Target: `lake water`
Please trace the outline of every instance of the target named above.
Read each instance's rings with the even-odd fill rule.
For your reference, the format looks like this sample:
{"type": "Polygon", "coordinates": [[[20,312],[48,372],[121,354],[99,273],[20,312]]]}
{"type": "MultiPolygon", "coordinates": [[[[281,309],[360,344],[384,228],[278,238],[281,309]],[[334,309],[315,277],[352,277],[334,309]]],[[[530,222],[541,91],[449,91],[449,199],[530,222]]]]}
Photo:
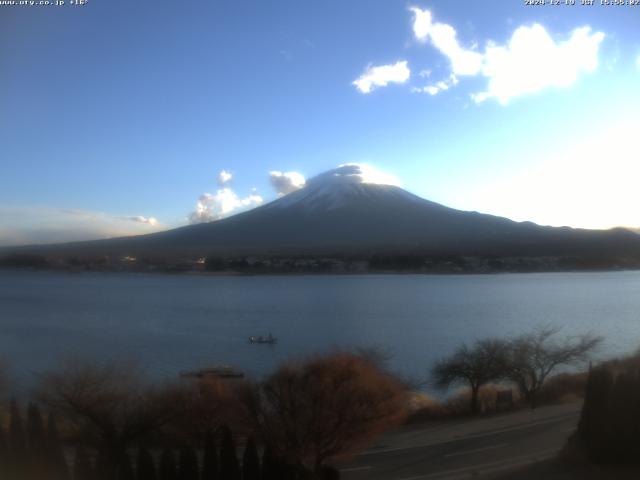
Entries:
{"type": "Polygon", "coordinates": [[[174,275],[30,272],[0,271],[0,356],[8,360],[19,389],[33,382],[33,373],[51,368],[64,357],[111,359],[135,359],[154,377],[176,378],[178,371],[218,364],[231,364],[259,377],[283,360],[336,346],[383,345],[393,353],[391,368],[411,377],[423,378],[434,360],[451,352],[460,342],[493,335],[514,335],[547,322],[562,327],[565,335],[590,331],[606,337],[599,356],[631,352],[640,346],[640,272],[473,275],[264,276],[228,277],[174,275]],[[271,332],[280,339],[276,346],[247,344],[247,337],[271,332]]]}

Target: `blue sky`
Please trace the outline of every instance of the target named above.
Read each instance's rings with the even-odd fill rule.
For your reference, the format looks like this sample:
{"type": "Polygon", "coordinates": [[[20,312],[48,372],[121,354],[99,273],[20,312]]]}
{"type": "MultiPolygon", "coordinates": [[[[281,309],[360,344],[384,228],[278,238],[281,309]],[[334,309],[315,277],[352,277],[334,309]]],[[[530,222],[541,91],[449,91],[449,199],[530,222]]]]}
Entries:
{"type": "Polygon", "coordinates": [[[344,163],[364,163],[395,176],[403,187],[423,197],[462,209],[477,210],[545,224],[605,228],[616,225],[640,226],[638,176],[640,121],[640,6],[524,5],[523,1],[277,1],[212,1],[208,2],[91,0],[81,6],[0,6],[0,244],[41,242],[139,233],[186,224],[191,219],[210,219],[274,199],[289,177],[270,178],[270,171],[296,172],[306,178],[344,163]],[[192,216],[199,200],[204,216],[192,216]],[[233,176],[218,181],[222,169],[233,176]]]}

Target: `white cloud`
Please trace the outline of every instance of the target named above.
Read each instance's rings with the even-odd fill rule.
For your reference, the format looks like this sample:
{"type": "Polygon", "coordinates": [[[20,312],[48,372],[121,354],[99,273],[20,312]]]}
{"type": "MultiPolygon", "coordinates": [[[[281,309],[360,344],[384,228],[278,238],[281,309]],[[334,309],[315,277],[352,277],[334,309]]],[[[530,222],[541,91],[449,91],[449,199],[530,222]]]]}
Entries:
{"type": "Polygon", "coordinates": [[[576,82],[580,74],[593,72],[598,66],[598,54],[599,46],[605,36],[603,32],[592,32],[589,26],[575,29],[567,40],[559,42],[554,41],[544,27],[538,24],[530,26],[522,26],[515,30],[506,47],[493,44],[487,46],[482,74],[489,79],[488,89],[472,96],[477,103],[493,97],[503,104],[508,103],[510,99],[526,94],[534,93],[549,87],[569,87],[576,82]]]}
{"type": "Polygon", "coordinates": [[[11,245],[39,244],[91,240],[151,233],[166,229],[154,217],[134,216],[115,216],[104,213],[81,210],[31,206],[23,207],[0,207],[0,245],[6,246],[11,245]]]}
{"type": "Polygon", "coordinates": [[[432,16],[430,10],[423,10],[417,7],[411,7],[409,10],[414,13],[414,17],[413,30],[415,37],[420,41],[425,43],[428,39],[429,33],[431,29],[432,23],[432,16]]]}
{"type": "Polygon", "coordinates": [[[131,216],[129,217],[122,217],[123,219],[127,219],[136,222],[146,224],[153,226],[155,226],[159,225],[159,224],[158,220],[154,217],[136,216],[131,216]]]}
{"type": "Polygon", "coordinates": [[[454,73],[448,78],[433,84],[421,87],[413,87],[412,90],[415,93],[427,93],[433,96],[443,91],[447,90],[458,83],[458,80],[454,73]]]}
{"type": "Polygon", "coordinates": [[[234,191],[229,188],[221,188],[215,194],[205,193],[200,196],[197,202],[195,211],[189,215],[189,221],[191,224],[208,222],[221,219],[232,213],[252,208],[263,203],[263,198],[254,193],[244,198],[240,198],[234,191]]]}
{"type": "MultiPolygon", "coordinates": [[[[512,98],[540,91],[552,87],[568,87],[574,84],[582,74],[594,72],[598,66],[598,55],[599,47],[605,36],[603,32],[594,32],[587,26],[573,30],[566,40],[556,42],[543,26],[536,24],[529,26],[521,26],[515,30],[506,45],[499,45],[493,42],[488,43],[484,53],[465,48],[458,42],[456,29],[450,25],[442,23],[434,23],[430,11],[414,7],[409,10],[414,14],[413,31],[416,39],[422,43],[429,42],[450,61],[451,74],[455,76],[485,76],[488,80],[487,90],[471,95],[477,103],[493,98],[502,104],[507,104],[512,98]]],[[[454,85],[445,81],[412,90],[434,95],[454,85]]]]}
{"type": "Polygon", "coordinates": [[[639,54],[636,59],[635,64],[636,64],[636,68],[640,71],[640,54],[639,54]]]}
{"type": "Polygon", "coordinates": [[[401,186],[399,179],[393,175],[379,170],[372,166],[364,163],[349,163],[340,165],[335,169],[330,171],[331,175],[341,177],[357,178],[360,183],[401,186]]]}
{"type": "Polygon", "coordinates": [[[304,187],[305,183],[305,179],[303,175],[297,172],[289,172],[271,171],[269,174],[271,184],[279,196],[285,195],[304,187]]]}
{"type": "Polygon", "coordinates": [[[364,73],[352,83],[361,93],[365,94],[369,93],[378,87],[386,86],[390,83],[405,83],[410,77],[410,70],[407,66],[407,61],[399,61],[394,64],[375,66],[368,66],[364,73]]]}
{"type": "Polygon", "coordinates": [[[223,170],[219,173],[218,178],[218,184],[221,188],[222,187],[227,184],[232,180],[233,176],[231,173],[226,170],[223,170]]]}
{"type": "Polygon", "coordinates": [[[218,176],[218,184],[221,188],[218,189],[215,194],[208,193],[204,193],[199,197],[194,211],[188,217],[189,222],[192,224],[208,222],[221,219],[233,213],[253,208],[263,203],[263,198],[255,193],[255,191],[248,196],[243,198],[239,197],[232,189],[226,186],[232,179],[232,174],[223,169],[218,176]]]}
{"type": "Polygon", "coordinates": [[[477,75],[480,71],[482,67],[483,58],[482,54],[472,50],[463,48],[458,42],[456,30],[451,25],[440,23],[433,23],[430,11],[413,7],[409,9],[414,13],[414,19],[413,28],[414,34],[418,40],[425,43],[430,40],[436,48],[448,58],[451,64],[452,73],[459,76],[472,75],[477,75]]]}

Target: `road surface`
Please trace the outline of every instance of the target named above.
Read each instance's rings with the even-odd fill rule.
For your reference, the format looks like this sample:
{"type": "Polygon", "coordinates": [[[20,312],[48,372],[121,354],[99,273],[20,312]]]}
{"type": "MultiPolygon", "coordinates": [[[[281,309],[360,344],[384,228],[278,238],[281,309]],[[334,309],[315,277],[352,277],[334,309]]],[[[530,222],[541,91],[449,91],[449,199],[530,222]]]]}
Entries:
{"type": "Polygon", "coordinates": [[[542,407],[534,411],[528,410],[486,418],[455,422],[407,427],[384,437],[372,448],[341,468],[342,478],[348,480],[450,480],[474,477],[489,478],[498,474],[555,456],[565,443],[568,436],[575,430],[581,407],[580,403],[542,407]]]}

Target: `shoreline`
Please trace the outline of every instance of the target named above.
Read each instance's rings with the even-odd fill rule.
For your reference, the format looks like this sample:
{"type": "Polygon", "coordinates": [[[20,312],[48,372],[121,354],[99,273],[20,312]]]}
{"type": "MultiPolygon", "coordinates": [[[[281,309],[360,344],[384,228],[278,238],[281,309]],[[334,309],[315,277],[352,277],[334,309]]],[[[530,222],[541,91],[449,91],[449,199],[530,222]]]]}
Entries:
{"type": "Polygon", "coordinates": [[[313,276],[385,276],[389,275],[412,276],[446,276],[509,275],[532,274],[571,273],[612,273],[635,272],[640,271],[640,267],[631,268],[587,269],[557,269],[527,270],[418,270],[392,270],[344,271],[265,271],[261,272],[255,271],[221,271],[187,270],[182,271],[149,269],[110,269],[88,268],[69,268],[47,267],[43,268],[31,267],[14,267],[0,266],[0,272],[45,272],[78,274],[87,273],[121,273],[184,276],[213,277],[286,277],[313,276]]]}

